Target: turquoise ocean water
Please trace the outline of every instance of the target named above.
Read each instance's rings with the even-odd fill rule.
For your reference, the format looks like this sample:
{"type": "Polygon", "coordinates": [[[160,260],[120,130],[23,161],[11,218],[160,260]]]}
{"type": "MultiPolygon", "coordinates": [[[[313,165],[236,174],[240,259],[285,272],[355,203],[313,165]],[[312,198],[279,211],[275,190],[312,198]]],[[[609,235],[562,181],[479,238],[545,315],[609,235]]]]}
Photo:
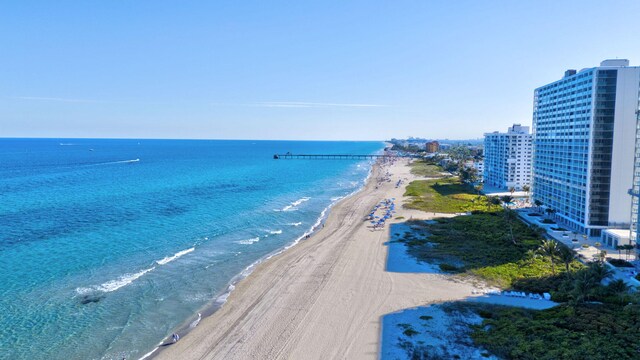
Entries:
{"type": "Polygon", "coordinates": [[[200,141],[160,140],[32,139],[0,139],[0,359],[138,359],[156,347],[164,337],[197,321],[197,312],[210,311],[224,301],[230,283],[238,280],[251,264],[303,237],[319,220],[329,205],[360,188],[371,167],[365,162],[326,160],[272,160],[273,153],[375,153],[383,148],[382,142],[200,141]]]}

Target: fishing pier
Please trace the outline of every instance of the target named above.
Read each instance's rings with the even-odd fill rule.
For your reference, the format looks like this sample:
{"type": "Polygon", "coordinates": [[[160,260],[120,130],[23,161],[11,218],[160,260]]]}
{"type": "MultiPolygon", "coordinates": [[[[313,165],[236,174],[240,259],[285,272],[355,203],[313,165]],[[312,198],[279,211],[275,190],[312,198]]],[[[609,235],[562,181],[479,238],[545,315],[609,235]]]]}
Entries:
{"type": "Polygon", "coordinates": [[[410,155],[371,155],[349,154],[295,154],[288,153],[284,154],[275,154],[272,159],[296,159],[319,160],[369,160],[382,159],[405,158],[412,158],[416,156],[410,155]]]}

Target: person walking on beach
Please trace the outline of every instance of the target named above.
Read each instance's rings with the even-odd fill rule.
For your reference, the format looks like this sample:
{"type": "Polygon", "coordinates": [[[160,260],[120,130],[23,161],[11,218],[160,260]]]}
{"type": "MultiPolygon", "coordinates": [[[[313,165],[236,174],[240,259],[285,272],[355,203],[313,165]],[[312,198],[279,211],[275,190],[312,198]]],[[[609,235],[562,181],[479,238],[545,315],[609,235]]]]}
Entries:
{"type": "Polygon", "coordinates": [[[173,333],[172,336],[173,343],[176,343],[180,338],[178,334],[177,333],[173,333]]]}

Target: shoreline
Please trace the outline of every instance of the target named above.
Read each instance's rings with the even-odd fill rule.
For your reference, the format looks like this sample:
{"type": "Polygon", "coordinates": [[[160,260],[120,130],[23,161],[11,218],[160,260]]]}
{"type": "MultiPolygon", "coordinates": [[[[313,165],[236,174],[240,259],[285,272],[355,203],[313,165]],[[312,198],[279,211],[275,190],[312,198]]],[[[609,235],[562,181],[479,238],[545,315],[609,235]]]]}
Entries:
{"type": "Polygon", "coordinates": [[[175,345],[165,347],[153,353],[151,357],[160,359],[299,358],[377,358],[379,354],[381,324],[380,320],[383,315],[407,308],[438,302],[463,299],[470,296],[473,284],[455,282],[441,274],[390,273],[386,270],[388,230],[372,231],[363,218],[381,199],[398,198],[398,217],[430,220],[431,215],[420,211],[403,209],[401,201],[405,186],[414,177],[401,159],[396,164],[373,166],[368,181],[356,194],[338,201],[329,212],[324,226],[310,238],[256,265],[251,275],[241,280],[229,296],[226,303],[210,316],[202,319],[199,325],[175,345]],[[393,178],[379,184],[376,180],[386,171],[390,171],[393,178]],[[405,181],[402,186],[395,186],[397,180],[405,181]]]}
{"type": "MultiPolygon", "coordinates": [[[[176,330],[182,339],[190,333],[199,325],[202,320],[212,316],[226,304],[230,295],[235,289],[236,285],[248,278],[259,266],[273,258],[278,256],[305,241],[312,240],[313,236],[322,231],[325,224],[331,213],[331,209],[350,198],[365,190],[373,175],[375,170],[380,168],[380,164],[376,162],[368,162],[369,169],[366,176],[362,181],[362,185],[353,191],[332,201],[328,206],[323,209],[316,221],[310,228],[297,238],[282,247],[277,249],[255,261],[249,265],[239,273],[231,278],[225,287],[225,290],[214,298],[197,312],[185,320],[176,330]]],[[[171,345],[172,340],[172,336],[168,335],[150,351],[138,358],[140,360],[157,358],[167,346],[171,345]]]]}

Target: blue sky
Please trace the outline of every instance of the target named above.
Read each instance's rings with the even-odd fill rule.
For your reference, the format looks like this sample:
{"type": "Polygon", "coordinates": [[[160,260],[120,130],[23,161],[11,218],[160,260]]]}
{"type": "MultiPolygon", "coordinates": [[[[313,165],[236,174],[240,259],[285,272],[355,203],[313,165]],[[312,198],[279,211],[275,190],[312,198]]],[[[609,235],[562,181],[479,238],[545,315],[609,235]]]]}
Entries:
{"type": "Polygon", "coordinates": [[[629,58],[632,65],[640,65],[640,1],[226,1],[20,1],[0,1],[0,137],[101,137],[249,139],[380,139],[411,136],[434,138],[480,138],[484,132],[503,130],[513,123],[531,124],[533,88],[559,79],[567,68],[596,67],[603,58],[629,58]]]}

